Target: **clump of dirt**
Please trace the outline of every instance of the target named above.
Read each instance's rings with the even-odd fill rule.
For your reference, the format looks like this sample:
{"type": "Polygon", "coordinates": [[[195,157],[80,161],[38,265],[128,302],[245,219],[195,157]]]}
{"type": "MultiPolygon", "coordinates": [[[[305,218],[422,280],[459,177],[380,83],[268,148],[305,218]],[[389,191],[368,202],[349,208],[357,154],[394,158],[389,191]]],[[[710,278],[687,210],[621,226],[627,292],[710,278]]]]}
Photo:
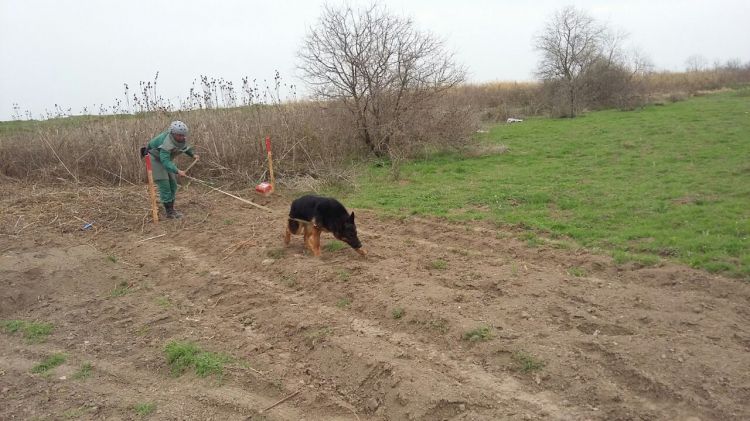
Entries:
{"type": "Polygon", "coordinates": [[[749,418],[750,380],[750,285],[670,263],[648,268],[617,267],[610,258],[541,241],[532,245],[512,233],[479,223],[461,225],[425,218],[392,219],[357,208],[359,235],[370,254],[364,259],[348,248],[313,257],[303,250],[301,236],[285,249],[281,238],[292,194],[258,198],[250,190],[235,192],[272,209],[269,213],[196,186],[183,189],[178,196],[178,207],[187,217],[151,225],[145,188],[28,188],[0,187],[0,319],[51,322],[55,329],[44,343],[30,343],[18,335],[0,332],[0,419],[136,418],[138,408],[152,408],[156,418],[326,420],[666,419],[737,420],[749,418]],[[189,341],[209,352],[229,356],[221,376],[201,377],[192,372],[173,377],[163,351],[170,341],[189,341]],[[32,374],[30,369],[51,354],[66,354],[65,362],[47,375],[32,374]],[[88,363],[91,375],[75,375],[88,363]]]}

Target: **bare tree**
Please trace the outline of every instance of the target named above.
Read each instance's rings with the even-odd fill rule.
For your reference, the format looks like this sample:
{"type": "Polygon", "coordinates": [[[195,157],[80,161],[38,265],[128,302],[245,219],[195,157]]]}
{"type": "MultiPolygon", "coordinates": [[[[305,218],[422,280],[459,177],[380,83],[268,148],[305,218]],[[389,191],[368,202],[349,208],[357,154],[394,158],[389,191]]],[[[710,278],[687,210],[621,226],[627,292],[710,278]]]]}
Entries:
{"type": "Polygon", "coordinates": [[[430,107],[431,101],[464,80],[465,70],[454,62],[452,55],[445,49],[442,41],[430,34],[417,30],[412,20],[389,14],[386,9],[374,4],[365,8],[355,10],[347,6],[336,8],[325,6],[316,27],[310,29],[298,54],[301,61],[300,68],[304,79],[312,88],[315,95],[322,99],[343,101],[356,122],[359,138],[377,156],[388,156],[393,138],[400,133],[407,113],[430,107]]]}
{"type": "Polygon", "coordinates": [[[685,62],[686,70],[688,72],[697,72],[705,70],[708,68],[708,61],[703,55],[695,54],[688,57],[685,62]]]}
{"type": "Polygon", "coordinates": [[[608,57],[614,59],[618,50],[618,45],[623,35],[606,37],[606,29],[598,24],[584,12],[569,6],[555,13],[551,20],[545,27],[541,35],[537,37],[535,47],[542,52],[542,56],[537,73],[539,77],[545,81],[561,82],[567,95],[568,109],[568,115],[572,117],[579,111],[581,97],[584,87],[581,78],[603,55],[605,45],[610,46],[608,57]]]}

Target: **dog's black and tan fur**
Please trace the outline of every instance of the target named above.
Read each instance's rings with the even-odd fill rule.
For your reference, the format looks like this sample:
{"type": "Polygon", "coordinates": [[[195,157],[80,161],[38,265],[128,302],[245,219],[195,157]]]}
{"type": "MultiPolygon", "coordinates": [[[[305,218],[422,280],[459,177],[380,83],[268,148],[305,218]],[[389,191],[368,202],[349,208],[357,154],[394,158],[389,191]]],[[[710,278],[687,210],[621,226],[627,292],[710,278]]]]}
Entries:
{"type": "Polygon", "coordinates": [[[320,232],[330,232],[338,239],[348,244],[361,255],[366,255],[358,238],[353,211],[350,215],[343,205],[335,199],[331,198],[311,195],[305,195],[292,202],[287,226],[284,239],[285,245],[289,245],[292,234],[304,233],[304,243],[310,249],[314,256],[320,256],[320,232]]]}

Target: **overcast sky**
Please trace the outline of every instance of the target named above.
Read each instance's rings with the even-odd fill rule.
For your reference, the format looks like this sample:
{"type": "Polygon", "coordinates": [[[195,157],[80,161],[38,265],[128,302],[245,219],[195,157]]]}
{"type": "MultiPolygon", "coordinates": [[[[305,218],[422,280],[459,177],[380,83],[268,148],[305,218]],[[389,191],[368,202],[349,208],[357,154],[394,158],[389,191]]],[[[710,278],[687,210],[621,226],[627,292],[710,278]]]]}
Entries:
{"type": "MultiPolygon", "coordinates": [[[[124,99],[124,82],[136,88],[139,81],[151,81],[158,70],[160,94],[173,101],[186,96],[194,80],[200,75],[231,80],[238,86],[242,77],[271,80],[277,69],[286,83],[297,83],[296,54],[308,28],[316,24],[322,5],[341,5],[343,0],[254,1],[196,0],[169,1],[161,0],[0,0],[0,120],[11,120],[13,103],[18,103],[22,113],[28,109],[37,117],[57,104],[78,114],[83,108],[98,109],[99,104],[115,105],[115,98],[124,99]]],[[[571,4],[611,27],[629,32],[628,43],[646,54],[658,70],[684,70],[687,57],[700,54],[709,65],[737,58],[743,63],[750,62],[750,0],[537,0],[533,1],[479,0],[380,0],[392,13],[411,17],[419,28],[441,36],[460,62],[468,68],[470,82],[531,80],[540,55],[533,49],[533,39],[556,10],[571,4]]],[[[350,0],[351,6],[370,2],[350,0]]]]}

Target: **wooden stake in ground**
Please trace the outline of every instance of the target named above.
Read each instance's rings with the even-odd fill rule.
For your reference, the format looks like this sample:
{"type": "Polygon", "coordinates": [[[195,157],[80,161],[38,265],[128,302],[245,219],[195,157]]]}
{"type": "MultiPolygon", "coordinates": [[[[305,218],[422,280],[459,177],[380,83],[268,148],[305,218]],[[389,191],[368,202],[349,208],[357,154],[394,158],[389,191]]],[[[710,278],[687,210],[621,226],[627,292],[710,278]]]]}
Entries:
{"type": "Polygon", "coordinates": [[[267,136],[265,140],[266,144],[267,155],[269,167],[269,172],[271,188],[271,192],[273,192],[275,188],[275,181],[273,169],[272,158],[272,153],[271,149],[270,136],[267,136]]]}
{"type": "Polygon", "coordinates": [[[156,198],[155,187],[154,183],[151,162],[151,156],[147,154],[145,157],[145,162],[147,171],[148,187],[151,205],[153,222],[156,224],[158,223],[158,208],[156,202],[156,198]]]}

